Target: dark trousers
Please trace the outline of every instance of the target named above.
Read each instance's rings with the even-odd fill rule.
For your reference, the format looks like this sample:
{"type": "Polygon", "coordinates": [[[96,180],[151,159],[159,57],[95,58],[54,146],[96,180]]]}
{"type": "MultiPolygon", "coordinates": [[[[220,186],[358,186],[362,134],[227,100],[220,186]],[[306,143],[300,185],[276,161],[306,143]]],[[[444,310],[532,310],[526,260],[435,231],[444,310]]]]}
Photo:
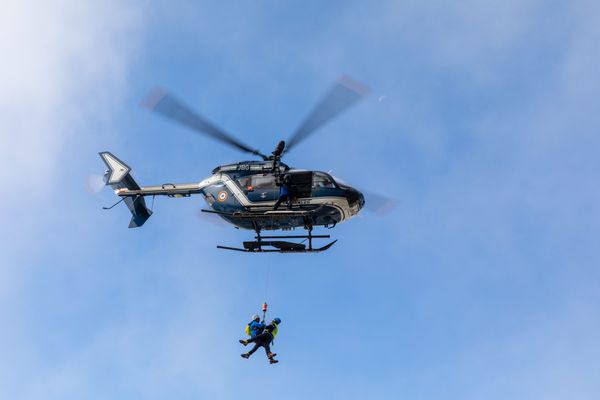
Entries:
{"type": "Polygon", "coordinates": [[[290,207],[290,202],[292,199],[293,198],[289,195],[281,195],[275,204],[273,209],[276,210],[278,209],[280,205],[283,201],[287,201],[288,203],[288,207],[290,207]]]}
{"type": "Polygon", "coordinates": [[[264,347],[267,357],[271,353],[270,348],[270,343],[272,342],[273,338],[271,334],[267,332],[263,332],[263,333],[255,336],[247,340],[248,343],[254,343],[253,348],[247,353],[250,355],[257,351],[259,347],[264,347]]]}

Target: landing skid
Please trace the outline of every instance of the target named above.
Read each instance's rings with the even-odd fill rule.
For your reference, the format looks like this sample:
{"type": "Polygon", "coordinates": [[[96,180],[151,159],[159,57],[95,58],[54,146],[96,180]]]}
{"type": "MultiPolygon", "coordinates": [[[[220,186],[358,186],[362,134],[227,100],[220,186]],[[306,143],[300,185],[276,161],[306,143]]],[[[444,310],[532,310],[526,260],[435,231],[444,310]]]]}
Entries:
{"type": "Polygon", "coordinates": [[[319,212],[324,206],[320,206],[312,210],[269,210],[261,212],[236,212],[230,213],[212,210],[201,210],[204,212],[217,214],[233,218],[245,218],[250,220],[256,233],[255,241],[249,241],[243,242],[243,248],[217,245],[217,248],[221,249],[244,252],[251,252],[255,253],[259,252],[300,253],[315,253],[324,251],[329,249],[337,240],[331,242],[322,247],[317,248],[313,248],[312,240],[317,239],[330,238],[330,235],[312,235],[313,225],[312,216],[319,212]],[[261,236],[261,230],[256,220],[262,217],[283,218],[298,217],[302,217],[308,234],[306,235],[291,235],[261,236]],[[306,239],[299,243],[281,240],[263,240],[266,239],[306,239]],[[303,242],[307,240],[308,246],[303,242]]]}
{"type": "Polygon", "coordinates": [[[261,252],[266,253],[270,252],[289,253],[316,253],[324,251],[330,248],[337,240],[331,242],[320,248],[313,248],[312,243],[312,239],[330,238],[330,235],[312,235],[312,227],[308,227],[308,235],[287,235],[265,236],[260,236],[260,230],[256,229],[255,241],[249,241],[243,242],[243,248],[240,248],[218,245],[217,248],[243,252],[261,252]],[[308,248],[304,243],[300,243],[278,240],[263,240],[266,239],[308,239],[308,248]]]}
{"type": "Polygon", "coordinates": [[[244,252],[259,253],[257,252],[266,253],[272,252],[285,253],[316,253],[324,251],[330,248],[338,240],[335,240],[322,247],[318,248],[308,248],[302,243],[298,243],[282,241],[261,241],[243,242],[244,248],[240,248],[218,245],[217,248],[221,249],[244,252]],[[275,247],[265,249],[264,246],[275,247]]]}

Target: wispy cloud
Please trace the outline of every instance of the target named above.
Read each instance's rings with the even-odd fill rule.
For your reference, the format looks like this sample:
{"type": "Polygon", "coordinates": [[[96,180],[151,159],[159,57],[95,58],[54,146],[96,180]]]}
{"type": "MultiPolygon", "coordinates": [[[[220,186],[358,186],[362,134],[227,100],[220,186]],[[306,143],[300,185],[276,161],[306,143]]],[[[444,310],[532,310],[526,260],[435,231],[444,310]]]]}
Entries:
{"type": "MultiPolygon", "coordinates": [[[[41,3],[32,1],[8,1],[0,14],[0,50],[2,54],[2,72],[0,76],[0,156],[5,166],[0,173],[0,178],[6,190],[0,200],[2,254],[0,288],[2,331],[2,353],[7,356],[0,366],[0,392],[3,397],[17,397],[29,393],[28,387],[35,387],[44,370],[40,355],[29,342],[37,336],[38,327],[30,318],[35,315],[36,297],[34,293],[22,293],[48,268],[62,274],[61,252],[48,247],[68,238],[74,230],[64,228],[64,221],[59,214],[78,211],[64,209],[60,203],[72,195],[67,188],[81,185],[74,176],[82,172],[68,168],[79,155],[71,152],[82,149],[70,147],[92,124],[97,131],[111,127],[112,116],[128,93],[127,77],[141,43],[142,18],[140,11],[116,2],[83,4],[75,1],[50,1],[41,3]]],[[[47,386],[79,386],[79,382],[71,379],[62,383],[56,381],[47,386]]],[[[87,245],[83,242],[73,244],[74,248],[82,248],[87,245]]],[[[49,398],[41,392],[31,398],[49,398]]]]}
{"type": "Polygon", "coordinates": [[[515,398],[548,397],[577,386],[581,398],[597,393],[593,341],[599,330],[596,309],[599,212],[597,114],[597,5],[591,0],[551,5],[538,1],[435,3],[389,1],[377,5],[357,2],[338,7],[307,3],[301,10],[283,6],[225,5],[164,2],[142,12],[133,3],[83,4],[66,1],[49,3],[11,2],[0,16],[0,48],[4,56],[0,101],[0,156],[7,166],[0,174],[8,189],[0,201],[2,256],[0,288],[0,350],[8,362],[0,362],[0,396],[18,398],[193,397],[238,398],[265,376],[259,360],[240,363],[236,338],[255,302],[262,301],[265,269],[274,265],[271,293],[277,311],[286,313],[279,350],[293,361],[271,370],[266,397],[294,398],[343,396],[419,397],[493,398],[492,392],[515,398]],[[306,143],[289,159],[303,168],[320,164],[349,180],[402,198],[397,211],[383,219],[361,218],[334,230],[341,243],[318,258],[240,258],[235,254],[213,252],[215,243],[236,241],[245,236],[233,230],[218,230],[192,218],[201,200],[184,200],[172,207],[160,198],[148,227],[128,232],[125,208],[100,215],[99,202],[113,200],[110,190],[91,200],[83,190],[85,171],[103,168],[95,153],[107,145],[140,171],[140,183],[196,173],[192,168],[222,162],[220,146],[191,150],[187,136],[149,134],[166,128],[153,118],[138,122],[133,111],[124,122],[119,108],[133,108],[129,88],[136,87],[135,101],[155,79],[209,108],[200,110],[226,127],[270,146],[276,131],[293,126],[329,82],[343,72],[369,83],[376,94],[336,122],[316,142],[306,143]],[[553,380],[546,393],[531,385],[553,380]],[[375,329],[375,344],[364,336],[375,329]],[[133,119],[138,126],[122,135],[133,119]]]}

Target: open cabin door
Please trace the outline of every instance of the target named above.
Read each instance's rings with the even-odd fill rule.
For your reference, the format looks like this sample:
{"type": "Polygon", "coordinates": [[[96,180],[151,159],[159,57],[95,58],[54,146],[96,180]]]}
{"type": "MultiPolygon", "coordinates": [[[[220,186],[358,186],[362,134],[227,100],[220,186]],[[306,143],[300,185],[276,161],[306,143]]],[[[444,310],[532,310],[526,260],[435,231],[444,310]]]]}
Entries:
{"type": "MultiPolygon", "coordinates": [[[[237,183],[242,190],[246,195],[250,201],[254,202],[269,201],[276,201],[279,197],[279,188],[276,175],[272,173],[266,173],[262,174],[255,174],[238,178],[237,183]]],[[[290,184],[294,190],[296,198],[304,198],[311,197],[313,186],[313,171],[298,171],[286,173],[290,175],[290,184]]]]}
{"type": "Polygon", "coordinates": [[[300,172],[294,172],[289,174],[291,179],[291,186],[295,189],[296,197],[301,198],[311,197],[313,175],[312,171],[302,171],[300,172]]]}

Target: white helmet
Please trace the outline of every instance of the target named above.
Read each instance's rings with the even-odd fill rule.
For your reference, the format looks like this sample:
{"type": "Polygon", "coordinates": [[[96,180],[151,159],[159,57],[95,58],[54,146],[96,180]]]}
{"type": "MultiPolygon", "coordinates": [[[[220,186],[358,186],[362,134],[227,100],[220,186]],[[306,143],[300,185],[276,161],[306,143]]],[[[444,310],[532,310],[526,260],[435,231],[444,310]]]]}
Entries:
{"type": "Polygon", "coordinates": [[[251,319],[252,321],[259,320],[260,320],[260,319],[259,315],[255,314],[253,315],[252,315],[251,319]]]}

